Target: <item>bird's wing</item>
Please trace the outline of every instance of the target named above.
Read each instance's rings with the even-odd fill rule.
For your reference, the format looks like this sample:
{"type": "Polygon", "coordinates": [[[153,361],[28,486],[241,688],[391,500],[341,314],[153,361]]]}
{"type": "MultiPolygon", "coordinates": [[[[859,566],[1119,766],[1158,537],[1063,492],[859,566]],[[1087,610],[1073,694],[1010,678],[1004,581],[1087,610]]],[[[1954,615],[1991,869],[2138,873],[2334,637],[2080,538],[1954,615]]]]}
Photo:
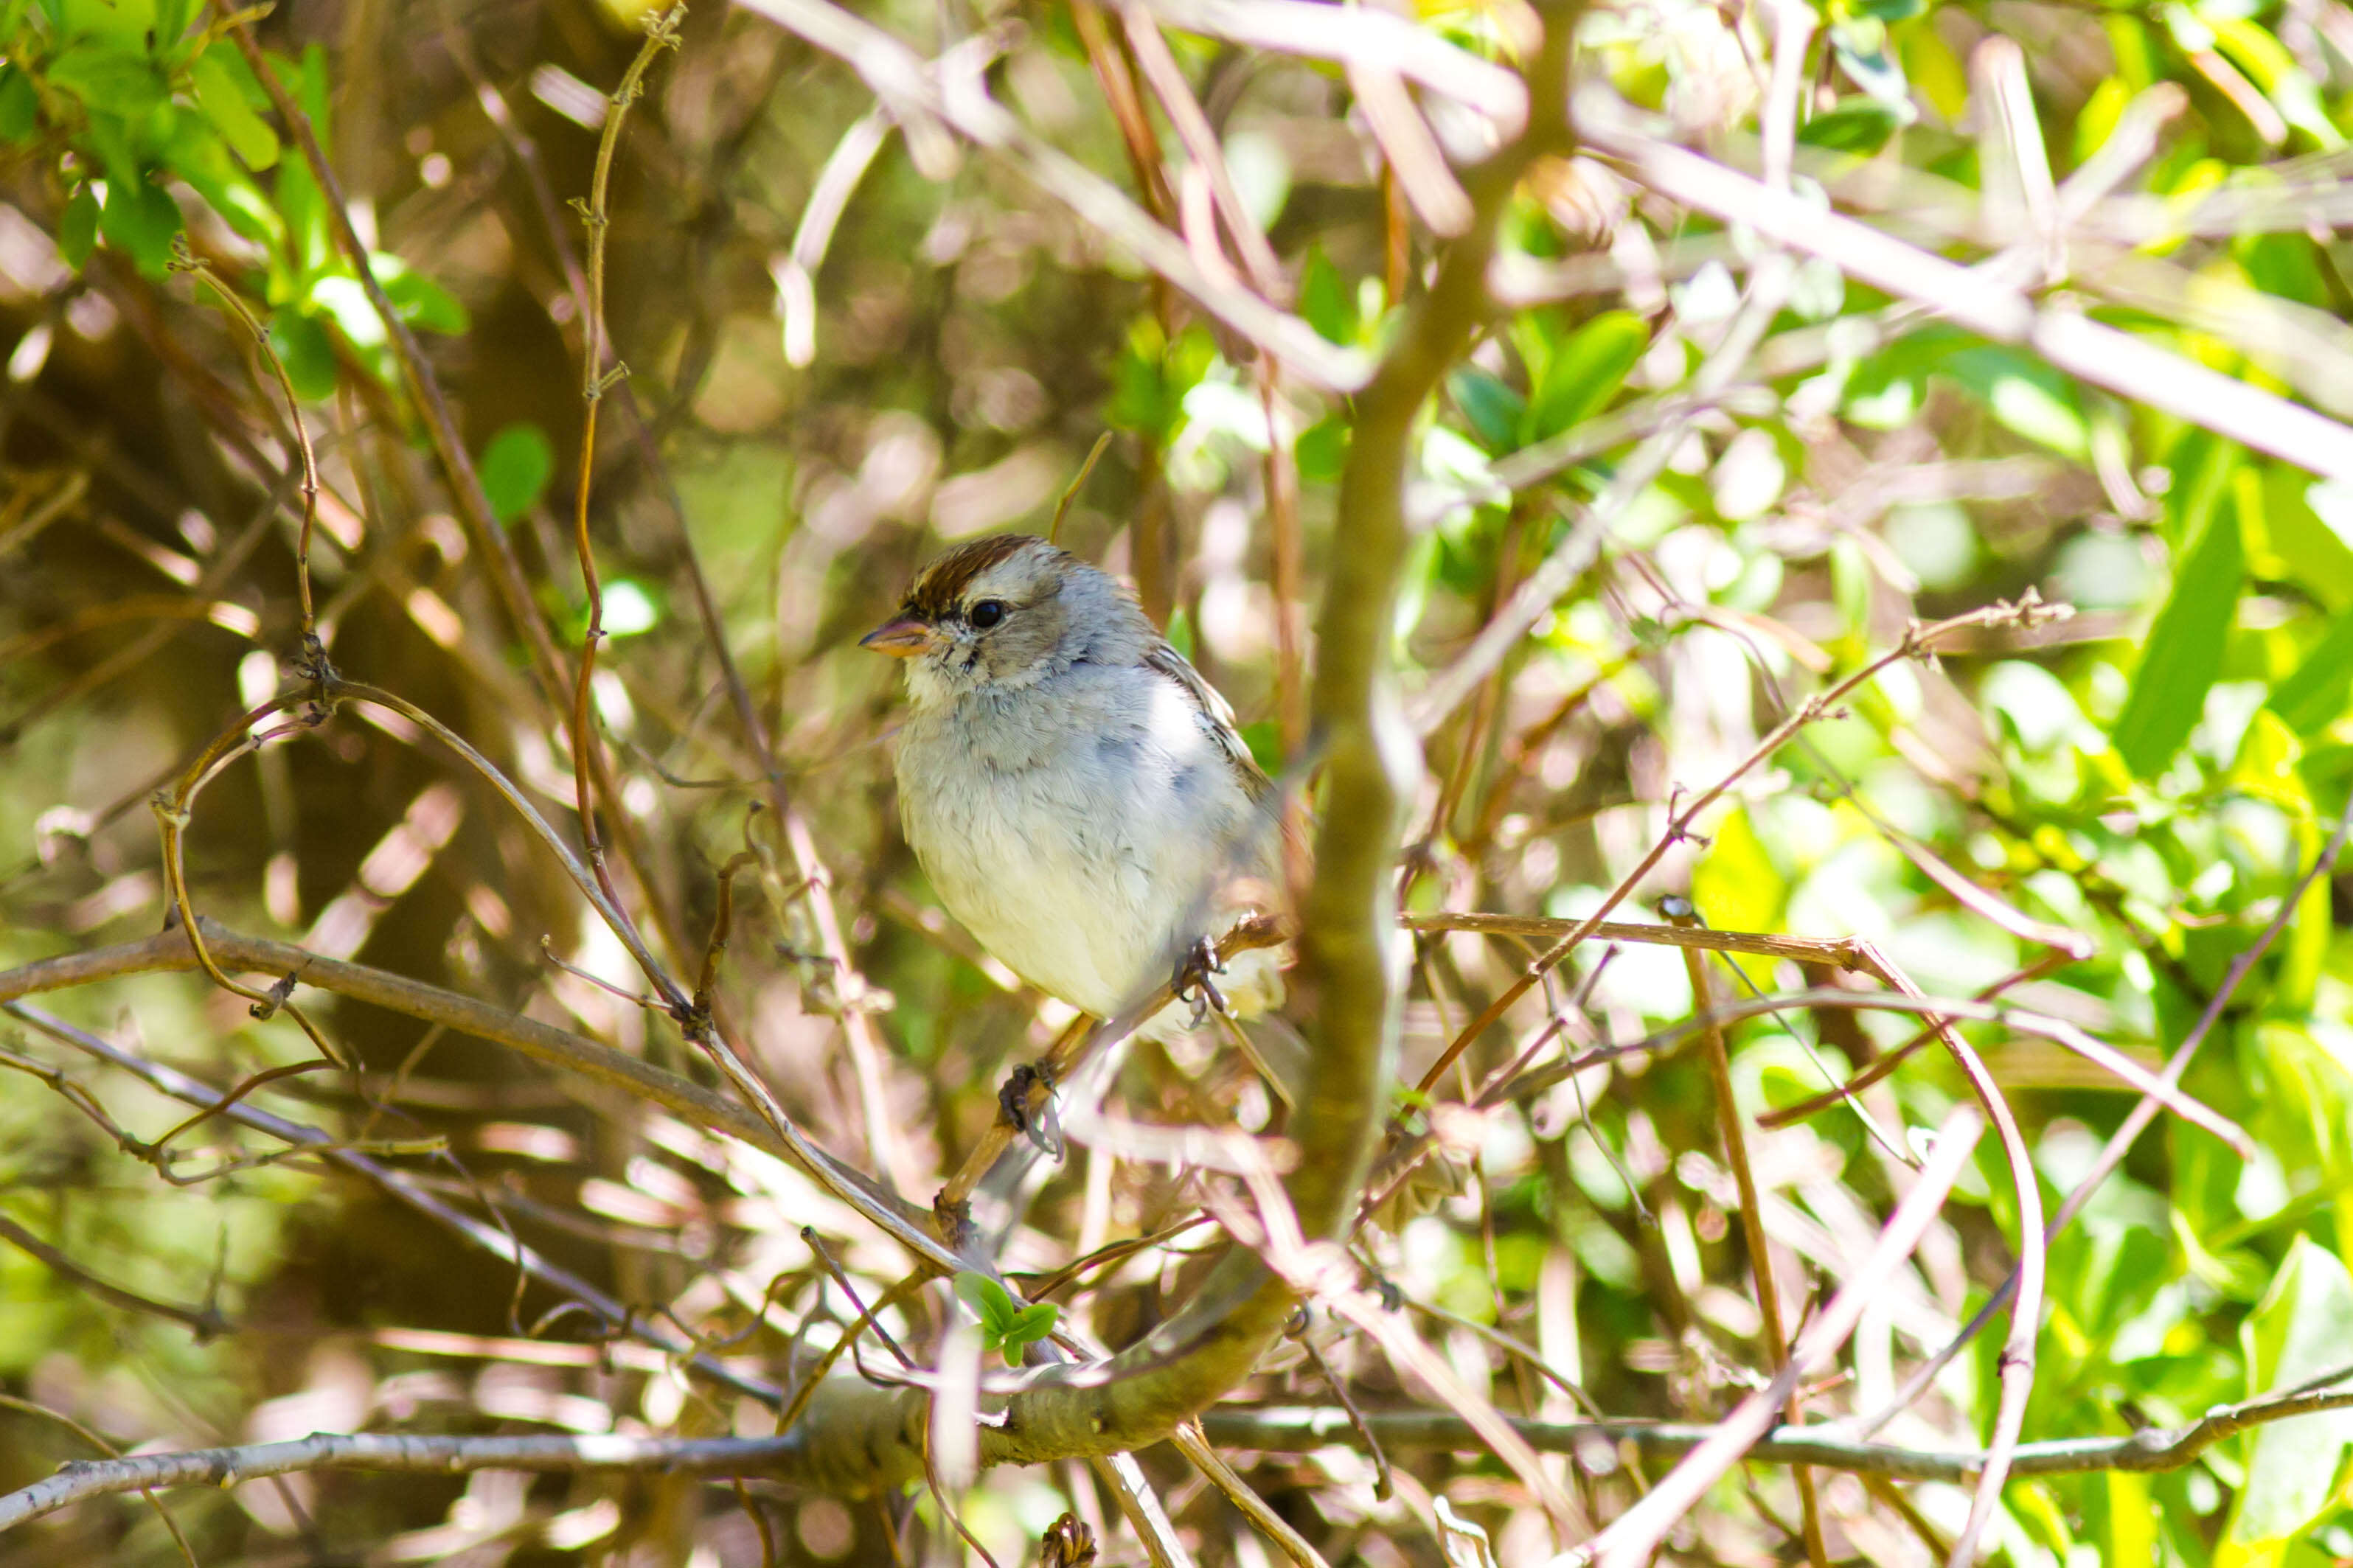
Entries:
{"type": "Polygon", "coordinates": [[[1259,767],[1240,733],[1233,710],[1222,695],[1210,686],[1174,647],[1163,641],[1145,655],[1145,666],[1175,682],[1201,717],[1203,726],[1232,764],[1246,792],[1253,802],[1262,799],[1272,788],[1271,783],[1259,767]]]}

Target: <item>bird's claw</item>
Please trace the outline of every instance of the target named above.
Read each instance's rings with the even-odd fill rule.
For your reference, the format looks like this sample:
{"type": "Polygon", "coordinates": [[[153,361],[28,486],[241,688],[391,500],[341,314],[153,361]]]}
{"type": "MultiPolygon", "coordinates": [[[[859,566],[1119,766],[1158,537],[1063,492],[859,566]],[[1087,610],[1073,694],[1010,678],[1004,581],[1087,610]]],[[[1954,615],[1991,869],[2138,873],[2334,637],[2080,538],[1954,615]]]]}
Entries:
{"type": "Polygon", "coordinates": [[[1189,947],[1176,967],[1171,984],[1176,999],[1192,1003],[1189,1026],[1198,1028],[1212,1007],[1221,1015],[1228,1013],[1227,1002],[1210,977],[1226,972],[1212,941],[1204,936],[1189,947]]]}

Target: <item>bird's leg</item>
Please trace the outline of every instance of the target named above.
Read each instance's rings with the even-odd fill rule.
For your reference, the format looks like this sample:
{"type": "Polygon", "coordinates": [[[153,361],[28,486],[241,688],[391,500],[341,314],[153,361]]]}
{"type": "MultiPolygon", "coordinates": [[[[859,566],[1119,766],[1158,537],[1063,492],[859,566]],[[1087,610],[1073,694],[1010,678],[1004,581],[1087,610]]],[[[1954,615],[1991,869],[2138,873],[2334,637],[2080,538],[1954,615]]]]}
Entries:
{"type": "Polygon", "coordinates": [[[1214,942],[1205,935],[1188,947],[1176,968],[1171,984],[1176,999],[1191,1002],[1193,1009],[1188,1026],[1198,1028],[1211,1007],[1222,1015],[1228,1011],[1225,999],[1209,977],[1225,972],[1214,942]]]}

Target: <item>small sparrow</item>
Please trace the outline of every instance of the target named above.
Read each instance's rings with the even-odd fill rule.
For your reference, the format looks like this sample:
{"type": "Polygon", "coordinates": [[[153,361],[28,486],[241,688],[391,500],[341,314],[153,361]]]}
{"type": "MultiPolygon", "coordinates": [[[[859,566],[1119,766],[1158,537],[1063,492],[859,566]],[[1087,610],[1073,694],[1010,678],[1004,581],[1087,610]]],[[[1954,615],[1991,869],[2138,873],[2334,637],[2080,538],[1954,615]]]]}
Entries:
{"type": "MultiPolygon", "coordinates": [[[[1113,1017],[1168,981],[1205,983],[1209,944],[1253,910],[1271,908],[1280,883],[1279,811],[1272,784],[1250,756],[1228,704],[1168,643],[1115,580],[1034,535],[991,535],[946,552],[920,573],[896,616],[864,637],[860,645],[904,660],[912,713],[902,732],[896,771],[903,830],[944,904],[988,952],[1032,985],[1100,1018],[1113,1017]]],[[[1246,1016],[1281,1001],[1277,955],[1264,949],[1237,956],[1219,999],[1246,1016]]],[[[1183,1018],[1175,1005],[1152,1019],[1144,1032],[1164,1036],[1183,1018]]]]}

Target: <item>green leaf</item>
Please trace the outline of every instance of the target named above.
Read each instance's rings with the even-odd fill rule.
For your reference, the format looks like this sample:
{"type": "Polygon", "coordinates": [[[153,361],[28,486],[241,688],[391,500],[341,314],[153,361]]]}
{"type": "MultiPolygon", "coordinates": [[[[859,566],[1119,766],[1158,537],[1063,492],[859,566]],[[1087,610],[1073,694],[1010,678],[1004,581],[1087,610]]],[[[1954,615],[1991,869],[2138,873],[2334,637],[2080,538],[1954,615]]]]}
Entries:
{"type": "Polygon", "coordinates": [[[182,230],[182,216],[176,203],[165,191],[142,178],[112,188],[100,219],[100,231],[111,246],[126,253],[147,278],[161,279],[168,271],[172,241],[182,230]]]}
{"type": "Polygon", "coordinates": [[[1540,441],[1574,426],[1606,405],[1615,395],[1647,347],[1651,332],[1643,319],[1627,310],[1603,311],[1579,328],[1548,355],[1521,422],[1521,434],[1525,441],[1540,441]]]}
{"type": "Polygon", "coordinates": [[[1320,246],[1312,246],[1303,269],[1300,292],[1300,314],[1321,336],[1342,345],[1356,342],[1361,324],[1353,294],[1320,246]]]}
{"type": "Polygon", "coordinates": [[[1015,1319],[1017,1311],[1009,1293],[997,1282],[980,1273],[967,1270],[955,1275],[953,1287],[955,1293],[974,1313],[993,1342],[1001,1338],[1004,1328],[1015,1319]]]}
{"type": "Polygon", "coordinates": [[[2083,412],[2079,394],[2072,379],[2029,354],[2003,345],[1981,344],[1952,353],[1936,368],[1984,402],[1998,422],[2016,434],[2044,446],[2077,462],[2090,463],[2090,426],[2083,412]]]}
{"type": "Polygon", "coordinates": [[[1829,110],[1815,115],[1797,131],[1799,142],[1836,152],[1866,156],[1879,151],[1911,118],[1888,103],[1869,96],[1847,98],[1829,110]]]}
{"type": "Polygon", "coordinates": [[[2334,310],[2316,245],[2307,235],[2275,233],[2240,236],[2232,241],[2232,253],[2258,289],[2322,310],[2334,310]]]}
{"type": "Polygon", "coordinates": [[[1721,929],[1758,931],[1778,929],[1789,890],[1787,881],[1775,864],[1746,806],[1736,809],[1713,830],[1710,845],[1693,870],[1691,883],[1692,900],[1711,926],[1721,929]]]}
{"type": "Polygon", "coordinates": [[[1335,414],[1301,432],[1295,443],[1295,456],[1302,479],[1309,482],[1328,482],[1338,478],[1346,459],[1352,427],[1344,416],[1335,414]]]}
{"type": "MultiPolygon", "coordinates": [[[[2252,1397],[2284,1390],[2341,1366],[2353,1342],[2353,1280],[2340,1258],[2299,1233],[2265,1296],[2241,1329],[2252,1397]]],[[[2333,1411],[2258,1427],[2247,1448],[2247,1478],[2226,1531],[2226,1542],[2255,1551],[2246,1561],[2279,1561],[2274,1548],[2301,1533],[2333,1507],[2338,1471],[2353,1438],[2353,1413],[2333,1411]]]]}
{"type": "Polygon", "coordinates": [[[2306,483],[2304,474],[2276,464],[2266,474],[2265,511],[2271,551],[2279,559],[2279,576],[2291,578],[2315,594],[2333,611],[2353,607],[2353,487],[2334,479],[2306,483]]]}
{"type": "Polygon", "coordinates": [[[1834,56],[1848,77],[1871,99],[1893,110],[1898,125],[1909,123],[1913,116],[1908,86],[1901,62],[1889,47],[1886,26],[1874,17],[1861,15],[1833,24],[1830,32],[1834,56]]]}
{"type": "Polygon", "coordinates": [[[202,0],[156,0],[151,32],[155,44],[167,47],[179,42],[187,32],[193,14],[200,5],[202,0]]]}
{"type": "Polygon", "coordinates": [[[76,188],[60,217],[58,241],[61,253],[69,265],[78,271],[83,267],[95,246],[101,212],[100,205],[90,186],[85,183],[76,188]]]}
{"type": "Polygon", "coordinates": [[[26,74],[14,64],[0,66],[0,139],[12,143],[21,143],[30,139],[37,128],[38,113],[38,94],[26,74]]]}
{"type": "Polygon", "coordinates": [[[191,69],[191,81],[205,116],[248,169],[259,171],[271,167],[279,159],[280,148],[276,132],[257,114],[222,53],[226,46],[216,46],[197,58],[191,69]]]}
{"type": "Polygon", "coordinates": [[[51,84],[76,96],[90,110],[100,110],[132,121],[169,103],[169,94],[165,82],[145,53],[93,43],[61,53],[48,67],[45,75],[51,84]]]}
{"type": "Polygon", "coordinates": [[[2180,555],[2171,592],[2147,635],[2144,655],[2110,737],[2118,755],[2136,776],[2147,780],[2161,772],[2187,740],[2202,711],[2206,695],[2219,675],[2244,573],[2241,535],[2235,509],[2216,506],[2202,531],[2180,555]]]}
{"type": "Polygon", "coordinates": [[[554,470],[554,450],[548,437],[534,424],[518,423],[503,427],[490,439],[478,463],[478,472],[495,517],[503,524],[533,508],[543,495],[554,470]]]}
{"type": "Polygon", "coordinates": [[[1476,367],[1466,367],[1452,374],[1447,382],[1450,396],[1482,443],[1491,451],[1509,450],[1527,406],[1526,399],[1498,377],[1476,367]]]}
{"type": "Polygon", "coordinates": [[[331,262],[332,244],[324,202],[302,159],[282,160],[278,168],[273,197],[286,229],[285,258],[290,277],[280,297],[301,294],[331,262]]]}
{"type": "Polygon", "coordinates": [[[1105,418],[1115,427],[1134,430],[1163,444],[1173,439],[1183,426],[1185,397],[1216,363],[1215,341],[1198,324],[1189,328],[1172,343],[1163,337],[1156,323],[1147,318],[1136,322],[1117,364],[1113,395],[1105,418]]]}
{"type": "Polygon", "coordinates": [[[2266,705],[2298,735],[2309,738],[2326,730],[2348,710],[2348,701],[2353,701],[2353,615],[2340,615],[2333,618],[2327,631],[2297,668],[2274,686],[2266,705]]]}
{"type": "Polygon", "coordinates": [[[269,330],[269,342],[285,367],[299,398],[306,402],[321,402],[333,395],[340,365],[332,342],[322,324],[307,314],[290,311],[278,313],[269,330]]]}
{"type": "Polygon", "coordinates": [[[371,267],[396,312],[405,323],[427,331],[453,335],[467,332],[470,324],[469,312],[456,297],[397,257],[379,252],[371,257],[371,267]]]}

